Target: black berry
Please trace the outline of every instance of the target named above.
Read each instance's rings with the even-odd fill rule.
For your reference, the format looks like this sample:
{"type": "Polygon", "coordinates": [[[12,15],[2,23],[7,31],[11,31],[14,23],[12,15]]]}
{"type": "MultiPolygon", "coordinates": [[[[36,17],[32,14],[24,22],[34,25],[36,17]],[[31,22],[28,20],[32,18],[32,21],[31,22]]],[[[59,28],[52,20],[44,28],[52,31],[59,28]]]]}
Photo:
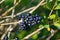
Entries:
{"type": "Polygon", "coordinates": [[[4,40],[8,40],[8,36],[6,35],[4,39],[4,40]]]}
{"type": "Polygon", "coordinates": [[[42,18],[42,17],[37,14],[36,15],[32,15],[29,13],[25,15],[22,15],[21,18],[23,18],[23,22],[20,23],[19,26],[20,24],[20,29],[25,30],[30,29],[28,28],[32,28],[29,26],[32,26],[36,24],[39,24],[42,18]]]}

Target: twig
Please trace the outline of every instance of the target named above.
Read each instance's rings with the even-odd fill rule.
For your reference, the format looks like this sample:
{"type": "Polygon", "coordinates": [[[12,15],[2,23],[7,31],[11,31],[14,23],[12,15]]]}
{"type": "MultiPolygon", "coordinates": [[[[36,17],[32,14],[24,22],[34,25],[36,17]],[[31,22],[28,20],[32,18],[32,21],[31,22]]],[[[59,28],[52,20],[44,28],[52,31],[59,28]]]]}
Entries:
{"type": "MultiPolygon", "coordinates": [[[[3,35],[2,34],[1,40],[3,40],[7,33],[8,33],[8,38],[9,36],[11,31],[11,29],[12,31],[15,26],[12,28],[13,25],[10,25],[9,27],[3,35]],[[8,31],[8,29],[9,29],[9,30],[8,31]]],[[[11,15],[12,17],[11,22],[12,20],[14,15],[14,11],[15,9],[12,10],[12,15],[11,15]]],[[[17,0],[14,0],[14,6],[16,2],[16,1],[17,0]]]]}
{"type": "Polygon", "coordinates": [[[3,40],[5,36],[10,30],[11,26],[5,31],[6,32],[2,35],[1,40],[3,40]]]}
{"type": "Polygon", "coordinates": [[[23,38],[22,40],[25,40],[29,38],[40,31],[41,30],[45,28],[43,27],[42,27],[38,29],[32,33],[23,38]]]}
{"type": "Polygon", "coordinates": [[[57,1],[58,0],[56,0],[49,14],[49,17],[51,15],[56,5],[57,1]]]}
{"type": "Polygon", "coordinates": [[[1,20],[0,23],[1,24],[5,22],[7,22],[11,19],[4,19],[6,20],[1,20]]]}
{"type": "MultiPolygon", "coordinates": [[[[15,17],[21,14],[22,13],[32,10],[34,7],[30,7],[32,8],[29,8],[21,12],[20,12],[13,16],[15,17]]],[[[1,17],[4,18],[11,18],[11,14],[10,16],[1,17]]]]}
{"type": "Polygon", "coordinates": [[[56,30],[52,33],[51,34],[49,37],[48,36],[46,40],[50,40],[50,38],[54,36],[54,34],[59,30],[56,30]]]}
{"type": "MultiPolygon", "coordinates": [[[[13,21],[13,16],[14,16],[15,9],[12,10],[12,15],[11,15],[12,17],[11,17],[11,23],[13,21]]],[[[10,37],[10,34],[11,32],[8,32],[8,39],[10,37]]],[[[14,6],[16,4],[16,0],[14,0],[14,6]]],[[[10,25],[12,27],[12,30],[14,26],[13,25],[10,25]],[[12,27],[13,26],[13,27],[12,27]]]]}
{"type": "Polygon", "coordinates": [[[2,0],[1,2],[0,0],[0,4],[1,4],[6,0],[2,0]]]}
{"type": "Polygon", "coordinates": [[[22,22],[22,20],[21,20],[17,22],[6,23],[0,24],[3,25],[13,25],[11,24],[15,25],[13,24],[19,24],[17,23],[22,22]]]}
{"type": "MultiPolygon", "coordinates": [[[[21,12],[22,12],[18,13],[16,15],[14,15],[15,18],[16,16],[20,15],[21,13],[25,12],[31,9],[31,8],[21,12]]],[[[0,25],[10,25],[10,24],[16,24],[17,22],[13,22],[13,23],[5,23],[0,25]]],[[[45,0],[42,0],[41,3],[38,4],[38,5],[36,6],[36,8],[40,6],[42,2],[45,0]]],[[[33,12],[33,10],[29,12],[33,12]]],[[[35,7],[32,7],[32,8],[35,8],[35,7]]],[[[8,17],[10,17],[8,16],[8,17]]],[[[35,10],[36,10],[36,9],[35,10]]]]}
{"type": "MultiPolygon", "coordinates": [[[[23,21],[19,20],[21,21],[14,23],[8,23],[2,24],[0,25],[5,25],[16,24],[23,21]]],[[[6,31],[6,33],[5,32],[1,38],[2,40],[4,36],[4,35],[8,32],[11,31],[9,30],[10,31],[6,31]]],[[[39,29],[33,33],[32,34],[32,35],[38,31],[39,31],[39,29]]],[[[11,25],[7,30],[10,28],[11,29],[11,25]]],[[[41,27],[40,31],[42,29],[41,27]]],[[[12,27],[12,29],[13,29],[13,28],[12,27]]]]}
{"type": "Polygon", "coordinates": [[[20,3],[20,0],[15,4],[15,5],[2,14],[1,17],[5,16],[13,9],[20,3]]]}
{"type": "Polygon", "coordinates": [[[1,22],[0,20],[0,24],[4,22],[6,20],[2,20],[1,22]]]}
{"type": "MultiPolygon", "coordinates": [[[[15,17],[21,14],[22,13],[29,11],[33,9],[34,9],[35,5],[34,7],[29,8],[23,11],[18,13],[15,15],[13,16],[15,17]]],[[[11,14],[10,16],[1,17],[4,18],[11,18],[11,14]]],[[[46,4],[46,2],[44,3],[42,3],[41,6],[46,4]]]]}
{"type": "MultiPolygon", "coordinates": [[[[12,18],[13,18],[15,10],[14,8],[12,11],[12,18]]],[[[16,4],[16,0],[14,0],[14,6],[16,4]]]]}
{"type": "MultiPolygon", "coordinates": [[[[9,27],[8,28],[4,34],[2,35],[1,40],[3,40],[3,39],[7,33],[11,31],[15,28],[17,24],[15,23],[12,24],[15,24],[13,28],[11,26],[9,27]]],[[[21,20],[18,22],[17,23],[22,22],[22,20],[21,20]]],[[[11,24],[10,22],[9,26],[11,24]]],[[[6,25],[6,24],[5,23],[5,25],[6,25]]]]}
{"type": "Polygon", "coordinates": [[[40,5],[41,7],[41,4],[46,0],[42,0],[33,10],[28,13],[33,13],[40,5]]]}
{"type": "Polygon", "coordinates": [[[16,26],[16,24],[12,29],[11,25],[10,25],[5,32],[1,37],[1,40],[3,40],[7,33],[12,31],[16,26]]]}

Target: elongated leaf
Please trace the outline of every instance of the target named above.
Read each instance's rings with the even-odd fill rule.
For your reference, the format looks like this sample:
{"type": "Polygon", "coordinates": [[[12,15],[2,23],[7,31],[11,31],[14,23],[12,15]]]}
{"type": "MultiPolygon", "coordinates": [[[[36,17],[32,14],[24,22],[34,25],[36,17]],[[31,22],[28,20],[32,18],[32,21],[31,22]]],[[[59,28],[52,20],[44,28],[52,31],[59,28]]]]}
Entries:
{"type": "Polygon", "coordinates": [[[56,26],[59,30],[60,28],[60,23],[54,22],[54,26],[56,26]]]}
{"type": "Polygon", "coordinates": [[[60,4],[58,4],[55,8],[55,10],[60,9],[60,4]]]}
{"type": "Polygon", "coordinates": [[[51,19],[55,19],[56,18],[56,14],[53,14],[47,18],[51,19]]]}
{"type": "Polygon", "coordinates": [[[38,34],[36,34],[32,36],[32,39],[36,40],[38,38],[38,34]]]}

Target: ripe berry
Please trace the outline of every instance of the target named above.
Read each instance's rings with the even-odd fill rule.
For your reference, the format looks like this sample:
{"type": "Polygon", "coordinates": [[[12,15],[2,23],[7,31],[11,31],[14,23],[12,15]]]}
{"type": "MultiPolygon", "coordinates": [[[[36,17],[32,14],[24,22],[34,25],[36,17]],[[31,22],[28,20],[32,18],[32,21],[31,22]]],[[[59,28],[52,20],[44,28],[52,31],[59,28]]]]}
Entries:
{"type": "Polygon", "coordinates": [[[31,22],[33,20],[33,16],[30,16],[29,19],[31,22]]]}
{"type": "Polygon", "coordinates": [[[42,17],[38,17],[39,19],[40,21],[42,17]]]}
{"type": "Polygon", "coordinates": [[[31,23],[31,21],[28,21],[28,23],[31,23]]]}
{"type": "Polygon", "coordinates": [[[26,27],[25,22],[20,22],[19,25],[20,25],[20,29],[23,29],[21,30],[25,29],[25,25],[26,27]]]}
{"type": "Polygon", "coordinates": [[[28,21],[25,21],[26,24],[28,24],[28,21]]]}
{"type": "Polygon", "coordinates": [[[37,23],[35,22],[34,22],[30,25],[35,25],[37,23]]]}
{"type": "Polygon", "coordinates": [[[19,40],[17,36],[14,40],[19,40]]]}
{"type": "Polygon", "coordinates": [[[39,20],[38,16],[37,18],[36,16],[36,20],[39,20]]]}
{"type": "Polygon", "coordinates": [[[36,19],[34,16],[33,20],[35,21],[36,19]]]}
{"type": "Polygon", "coordinates": [[[25,18],[24,14],[23,16],[22,14],[21,18],[25,18]]]}
{"type": "Polygon", "coordinates": [[[25,24],[24,24],[19,27],[23,30],[24,30],[26,26],[25,24]]]}
{"type": "Polygon", "coordinates": [[[37,22],[36,20],[36,23],[40,23],[39,19],[37,22]]]}
{"type": "Polygon", "coordinates": [[[19,24],[20,26],[24,24],[25,23],[21,22],[19,24]]]}
{"type": "Polygon", "coordinates": [[[36,14],[35,14],[36,17],[40,15],[36,14]]]}
{"type": "Polygon", "coordinates": [[[23,13],[19,15],[18,19],[20,20],[21,19],[25,19],[25,16],[27,16],[23,13]]]}
{"type": "Polygon", "coordinates": [[[31,21],[34,19],[32,18],[28,19],[31,21]]]}
{"type": "Polygon", "coordinates": [[[29,13],[27,13],[26,16],[31,16],[31,14],[29,13]]]}
{"type": "Polygon", "coordinates": [[[6,35],[4,39],[4,40],[8,40],[8,36],[6,35]]]}
{"type": "Polygon", "coordinates": [[[27,22],[29,19],[30,18],[26,18],[27,22]]]}
{"type": "Polygon", "coordinates": [[[30,22],[28,25],[29,26],[31,26],[30,22]]]}
{"type": "Polygon", "coordinates": [[[28,12],[25,16],[25,18],[27,18],[32,15],[29,13],[28,12]]]}

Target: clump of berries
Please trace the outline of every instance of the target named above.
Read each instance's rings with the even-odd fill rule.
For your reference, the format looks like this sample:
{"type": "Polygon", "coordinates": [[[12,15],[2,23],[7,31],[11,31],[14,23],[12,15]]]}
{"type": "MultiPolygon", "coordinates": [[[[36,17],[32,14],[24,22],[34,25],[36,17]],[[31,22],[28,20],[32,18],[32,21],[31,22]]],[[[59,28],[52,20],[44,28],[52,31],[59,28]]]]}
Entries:
{"type": "Polygon", "coordinates": [[[27,15],[23,14],[19,16],[19,20],[22,19],[23,21],[19,23],[20,27],[20,29],[24,30],[30,28],[32,28],[30,27],[36,24],[39,24],[42,18],[41,16],[37,14],[33,15],[32,15],[29,13],[25,14],[27,15]]]}

